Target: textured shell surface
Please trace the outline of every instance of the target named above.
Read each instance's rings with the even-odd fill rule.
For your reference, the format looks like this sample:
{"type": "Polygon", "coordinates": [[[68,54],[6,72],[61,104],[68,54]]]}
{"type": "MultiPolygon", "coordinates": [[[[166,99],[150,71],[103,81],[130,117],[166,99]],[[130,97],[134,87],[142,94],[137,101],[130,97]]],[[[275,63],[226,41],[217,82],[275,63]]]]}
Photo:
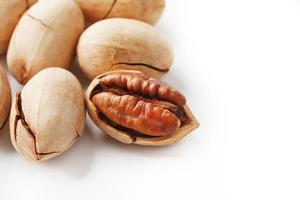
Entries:
{"type": "Polygon", "coordinates": [[[59,68],[49,68],[40,72],[31,79],[24,87],[21,92],[17,94],[12,106],[10,121],[11,140],[17,150],[27,158],[34,160],[47,160],[60,154],[71,147],[83,133],[85,121],[85,108],[82,88],[75,76],[66,70],[59,68]]]}
{"type": "Polygon", "coordinates": [[[6,73],[1,65],[0,66],[0,104],[0,127],[1,129],[4,125],[9,114],[11,103],[11,91],[9,83],[7,77],[6,73]]]}
{"type": "Polygon", "coordinates": [[[159,76],[167,72],[170,68],[173,61],[173,52],[165,36],[156,28],[140,21],[128,19],[115,18],[113,19],[107,19],[96,23],[89,27],[81,36],[79,42],[77,49],[78,59],[82,71],[86,74],[88,78],[92,79],[101,74],[112,70],[125,69],[141,71],[151,76],[159,76]]]}
{"type": "Polygon", "coordinates": [[[162,14],[164,10],[165,4],[165,0],[77,0],[84,14],[86,19],[91,22],[95,22],[107,18],[114,18],[118,17],[123,18],[128,18],[140,20],[150,24],[154,24],[158,21],[162,14]]]}
{"type": "Polygon", "coordinates": [[[0,34],[0,54],[1,54],[5,53],[8,47],[9,42],[14,29],[23,13],[34,3],[34,1],[30,2],[26,0],[0,0],[0,34]]]}
{"type": "Polygon", "coordinates": [[[17,25],[8,48],[7,58],[7,62],[9,70],[17,80],[19,83],[24,84],[35,74],[45,68],[53,66],[68,68],[73,58],[78,39],[84,27],[84,20],[82,12],[76,2],[67,0],[52,0],[50,1],[40,1],[33,5],[22,17],[17,25]]]}

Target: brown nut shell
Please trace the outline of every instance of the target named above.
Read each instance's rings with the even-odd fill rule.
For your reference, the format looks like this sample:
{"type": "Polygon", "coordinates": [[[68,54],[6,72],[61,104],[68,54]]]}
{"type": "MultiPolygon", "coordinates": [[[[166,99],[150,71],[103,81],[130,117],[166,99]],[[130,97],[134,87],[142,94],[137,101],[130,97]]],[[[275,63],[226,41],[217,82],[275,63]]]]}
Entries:
{"type": "Polygon", "coordinates": [[[161,76],[169,70],[173,61],[173,52],[165,36],[156,28],[147,24],[136,20],[128,19],[115,18],[113,19],[107,19],[96,23],[91,26],[84,32],[80,38],[79,43],[77,48],[78,60],[81,68],[88,78],[92,79],[103,73],[114,70],[136,70],[141,71],[148,75],[156,77],[161,76]]]}
{"type": "Polygon", "coordinates": [[[8,47],[9,42],[14,29],[17,24],[17,23],[22,15],[26,10],[28,8],[36,1],[34,0],[29,1],[27,0],[0,0],[0,54],[5,53],[8,47]]]}
{"type": "Polygon", "coordinates": [[[150,24],[155,24],[159,19],[163,12],[165,5],[165,0],[77,0],[85,16],[86,20],[90,22],[95,22],[107,18],[117,18],[115,17],[126,18],[140,20],[150,24]]]}
{"type": "Polygon", "coordinates": [[[191,112],[185,102],[185,98],[178,92],[166,84],[155,79],[147,76],[141,72],[130,70],[118,70],[101,74],[93,80],[89,86],[86,93],[86,103],[89,114],[94,123],[106,134],[123,143],[130,144],[134,144],[152,146],[157,146],[174,144],[199,126],[198,122],[191,112]],[[108,106],[104,98],[97,106],[95,97],[100,94],[105,94],[110,92],[125,98],[129,96],[141,99],[140,103],[135,103],[133,110],[129,100],[124,100],[128,103],[120,101],[118,106],[111,102],[108,106]],[[162,120],[165,116],[160,113],[157,115],[152,115],[153,111],[159,111],[160,108],[166,108],[167,111],[174,110],[173,107],[181,107],[184,114],[181,121],[180,126],[176,130],[176,125],[172,123],[172,118],[167,116],[171,121],[162,120]],[[144,102],[154,104],[154,107],[147,108],[141,111],[138,104],[144,102]],[[165,131],[165,128],[171,128],[175,126],[175,129],[165,131]],[[155,126],[160,128],[161,133],[156,131],[155,126]],[[145,116],[149,122],[143,120],[145,116]],[[161,119],[161,123],[157,120],[154,119],[161,119]],[[133,115],[135,115],[135,119],[132,119],[133,115]],[[111,112],[105,112],[105,109],[111,112]],[[169,133],[175,130],[175,132],[169,133]],[[153,134],[152,131],[156,132],[153,134]]]}
{"type": "Polygon", "coordinates": [[[4,125],[9,114],[11,103],[11,92],[10,85],[8,81],[6,73],[1,65],[0,66],[0,104],[0,127],[1,129],[4,125]]]}
{"type": "Polygon", "coordinates": [[[68,71],[61,68],[48,68],[40,72],[33,77],[16,96],[11,107],[10,124],[10,133],[12,144],[18,152],[28,159],[38,161],[45,161],[61,154],[72,146],[79,138],[83,133],[85,122],[85,116],[84,95],[80,83],[74,75],[68,71]]]}
{"type": "Polygon", "coordinates": [[[74,56],[76,45],[79,37],[84,27],[84,20],[82,12],[76,2],[68,0],[53,0],[49,1],[39,1],[30,8],[21,18],[14,31],[9,47],[7,55],[7,62],[9,70],[17,80],[19,83],[24,84],[33,76],[38,72],[48,67],[55,66],[63,68],[68,68],[74,56]]]}

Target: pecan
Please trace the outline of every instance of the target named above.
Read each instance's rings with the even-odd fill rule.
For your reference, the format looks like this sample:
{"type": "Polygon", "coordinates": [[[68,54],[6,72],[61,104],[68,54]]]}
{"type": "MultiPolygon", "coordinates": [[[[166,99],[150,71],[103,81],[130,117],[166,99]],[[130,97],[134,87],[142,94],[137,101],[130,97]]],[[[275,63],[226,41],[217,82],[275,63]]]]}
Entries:
{"type": "Polygon", "coordinates": [[[141,138],[160,141],[156,139],[174,137],[174,141],[182,137],[193,129],[198,126],[198,122],[192,123],[195,120],[189,111],[186,106],[186,98],[180,92],[168,85],[154,78],[146,76],[145,74],[135,71],[125,70],[123,71],[116,71],[107,73],[96,78],[91,84],[88,90],[88,94],[87,105],[92,118],[97,125],[114,138],[126,143],[131,143],[122,138],[123,133],[131,137],[133,142],[141,138]],[[107,132],[114,129],[117,134],[107,132]],[[187,125],[193,126],[187,129],[187,125]]]}
{"type": "Polygon", "coordinates": [[[148,76],[141,72],[132,70],[118,70],[105,73],[100,75],[93,80],[87,89],[86,102],[89,114],[94,123],[105,133],[123,143],[153,146],[169,145],[175,143],[195,129],[200,125],[186,104],[186,99],[181,93],[170,86],[154,78],[148,76]]]}
{"type": "Polygon", "coordinates": [[[76,142],[83,133],[85,122],[85,110],[83,92],[80,83],[73,74],[66,70],[59,68],[51,68],[43,70],[36,75],[23,87],[21,91],[16,94],[12,105],[10,117],[10,134],[12,143],[15,149],[21,154],[28,159],[36,161],[44,161],[55,157],[67,150],[76,142]]]}
{"type": "Polygon", "coordinates": [[[120,125],[137,131],[147,135],[154,136],[162,136],[169,135],[175,132],[179,129],[181,123],[177,116],[170,111],[166,108],[156,105],[134,96],[128,95],[124,95],[120,96],[110,92],[102,92],[92,97],[92,101],[101,112],[111,120],[115,123],[120,125]]]}
{"type": "MultiPolygon", "coordinates": [[[[159,77],[168,72],[172,66],[173,58],[173,50],[166,37],[158,30],[156,28],[145,23],[137,20],[122,18],[112,18],[110,19],[102,20],[90,26],[81,36],[77,46],[78,62],[81,69],[89,79],[93,79],[97,76],[104,73],[116,70],[133,70],[140,71],[150,76],[159,77]]],[[[135,2],[139,4],[149,4],[152,0],[130,0],[129,2],[135,2]]],[[[131,3],[124,3],[128,0],[122,0],[120,4],[116,3],[116,5],[126,5],[131,3]]],[[[84,4],[91,0],[79,0],[84,4]]],[[[162,1],[160,0],[154,0],[155,1],[162,1]]]]}
{"type": "Polygon", "coordinates": [[[141,73],[137,73],[133,74],[129,72],[115,72],[117,73],[107,75],[100,79],[100,86],[107,88],[115,88],[126,91],[130,93],[154,99],[160,99],[158,100],[168,101],[175,104],[179,106],[183,106],[186,102],[185,97],[179,92],[168,85],[159,81],[155,78],[149,77],[141,73]]]}

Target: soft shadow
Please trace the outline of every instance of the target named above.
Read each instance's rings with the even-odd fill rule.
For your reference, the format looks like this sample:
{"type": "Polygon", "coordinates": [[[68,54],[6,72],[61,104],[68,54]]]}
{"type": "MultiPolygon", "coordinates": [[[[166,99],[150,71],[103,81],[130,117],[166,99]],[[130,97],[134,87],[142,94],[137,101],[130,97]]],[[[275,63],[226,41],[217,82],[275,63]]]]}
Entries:
{"type": "Polygon", "coordinates": [[[14,151],[14,149],[11,142],[10,138],[9,127],[9,123],[7,119],[5,126],[0,130],[0,152],[11,153],[15,152],[14,151]]]}
{"type": "Polygon", "coordinates": [[[94,147],[96,148],[96,151],[103,155],[103,157],[106,152],[115,152],[119,151],[129,153],[142,155],[152,157],[156,155],[157,156],[164,156],[162,152],[165,152],[172,151],[173,146],[172,145],[168,146],[156,147],[141,146],[137,145],[124,144],[112,138],[101,131],[93,122],[89,116],[88,115],[86,126],[89,131],[89,134],[92,139],[94,143],[94,147]]]}
{"type": "Polygon", "coordinates": [[[176,157],[180,156],[178,153],[177,149],[183,148],[182,145],[189,145],[183,141],[179,141],[176,145],[160,146],[155,147],[130,144],[124,144],[118,141],[103,133],[99,128],[95,126],[90,118],[88,118],[87,122],[87,126],[90,128],[89,132],[91,136],[94,141],[95,148],[97,153],[97,156],[105,156],[103,157],[113,154],[118,154],[122,155],[126,154],[133,155],[138,155],[142,157],[160,158],[169,157],[176,157]]]}
{"type": "Polygon", "coordinates": [[[0,56],[0,65],[4,66],[2,67],[6,66],[6,54],[4,54],[0,56]]]}
{"type": "Polygon", "coordinates": [[[85,89],[89,86],[90,80],[88,80],[81,69],[77,60],[76,58],[73,62],[71,67],[70,70],[78,79],[80,82],[84,90],[85,89]]]}
{"type": "MultiPolygon", "coordinates": [[[[177,68],[177,65],[174,65],[168,73],[161,77],[161,79],[169,85],[175,88],[180,91],[185,91],[186,87],[184,75],[183,77],[182,74],[178,73],[181,71],[179,70],[175,70],[172,68],[177,68]]],[[[178,67],[180,67],[179,65],[178,67]]]]}
{"type": "Polygon", "coordinates": [[[181,157],[185,155],[188,151],[184,152],[181,151],[182,148],[186,149],[190,147],[192,148],[194,147],[191,147],[186,139],[184,139],[175,144],[166,146],[159,146],[153,147],[149,146],[145,146],[130,144],[131,145],[121,143],[114,139],[104,134],[102,134],[102,136],[98,138],[102,140],[99,143],[99,154],[109,152],[114,152],[114,154],[118,154],[126,156],[128,155],[132,156],[132,155],[149,158],[155,159],[160,158],[171,158],[181,157]]]}
{"type": "Polygon", "coordinates": [[[177,46],[179,41],[176,34],[174,34],[174,26],[169,24],[164,20],[160,20],[155,26],[157,27],[155,28],[158,28],[163,35],[166,36],[169,43],[173,45],[171,45],[174,49],[177,46]]]}
{"type": "Polygon", "coordinates": [[[44,163],[43,162],[43,167],[53,169],[63,173],[71,177],[76,179],[85,177],[89,172],[92,166],[94,159],[95,150],[94,146],[95,146],[93,137],[90,133],[90,131],[88,127],[86,127],[83,135],[71,149],[59,156],[55,158],[44,163]]]}

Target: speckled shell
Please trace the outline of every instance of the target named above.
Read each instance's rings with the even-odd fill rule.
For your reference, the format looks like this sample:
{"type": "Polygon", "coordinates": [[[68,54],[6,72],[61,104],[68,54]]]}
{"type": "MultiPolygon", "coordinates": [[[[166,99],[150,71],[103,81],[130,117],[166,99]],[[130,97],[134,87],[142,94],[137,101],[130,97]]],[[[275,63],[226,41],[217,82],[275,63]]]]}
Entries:
{"type": "Polygon", "coordinates": [[[86,20],[90,22],[95,22],[107,18],[114,18],[118,17],[123,18],[128,18],[140,20],[150,24],[155,24],[159,19],[163,12],[165,5],[165,0],[77,0],[77,1],[82,9],[85,16],[86,20]]]}
{"type": "MultiPolygon", "coordinates": [[[[86,92],[85,99],[88,112],[91,118],[96,125],[105,133],[115,139],[123,143],[128,144],[133,144],[149,146],[160,146],[173,144],[177,142],[190,133],[200,125],[197,120],[192,113],[187,105],[184,106],[184,110],[188,119],[186,124],[182,125],[177,132],[169,136],[163,137],[146,138],[140,137],[133,137],[123,131],[121,131],[107,124],[100,119],[97,112],[97,109],[92,102],[91,99],[92,92],[99,83],[99,79],[104,76],[110,73],[115,73],[113,72],[109,72],[98,76],[91,82],[86,92]]],[[[118,70],[119,72],[124,71],[124,72],[141,73],[141,72],[129,70],[118,70]]]]}
{"type": "Polygon", "coordinates": [[[113,70],[123,69],[130,70],[136,70],[141,71],[148,75],[158,77],[165,73],[169,70],[173,60],[173,52],[167,40],[158,29],[145,23],[136,20],[116,18],[101,21],[91,26],[84,32],[80,38],[77,49],[79,65],[88,78],[93,79],[98,75],[113,70]]]}
{"type": "Polygon", "coordinates": [[[7,62],[9,70],[17,80],[19,83],[24,84],[34,75],[38,72],[48,67],[55,66],[64,68],[68,68],[73,58],[78,39],[84,28],[84,20],[82,12],[76,2],[68,0],[52,0],[50,1],[40,1],[33,5],[21,18],[13,34],[9,47],[7,55],[7,62]]]}
{"type": "Polygon", "coordinates": [[[11,91],[9,83],[7,77],[6,73],[1,65],[0,66],[0,104],[0,127],[1,129],[4,125],[9,114],[11,103],[11,91]]]}
{"type": "Polygon", "coordinates": [[[84,95],[80,83],[74,75],[65,69],[59,68],[48,68],[35,75],[24,87],[14,100],[11,108],[10,125],[10,130],[11,140],[16,150],[28,159],[42,161],[47,160],[61,154],[72,146],[78,139],[82,135],[85,123],[85,116],[84,95]]]}
{"type": "Polygon", "coordinates": [[[35,3],[35,0],[27,1],[29,0],[0,0],[0,54],[2,54],[6,52],[11,36],[16,25],[22,15],[26,10],[28,8],[34,3],[35,3]]]}

